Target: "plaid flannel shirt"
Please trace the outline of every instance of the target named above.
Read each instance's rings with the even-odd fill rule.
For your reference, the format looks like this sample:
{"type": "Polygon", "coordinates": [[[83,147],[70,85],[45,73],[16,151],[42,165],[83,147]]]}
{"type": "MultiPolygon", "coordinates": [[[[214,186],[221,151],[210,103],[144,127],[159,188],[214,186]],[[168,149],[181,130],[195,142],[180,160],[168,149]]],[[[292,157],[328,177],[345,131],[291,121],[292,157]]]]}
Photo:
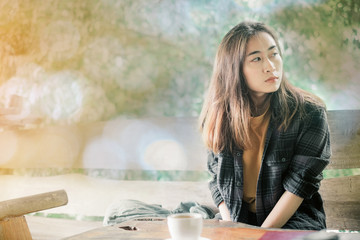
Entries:
{"type": "MultiPolygon", "coordinates": [[[[331,155],[329,129],[325,109],[308,104],[306,117],[302,118],[297,114],[286,131],[278,130],[279,124],[275,119],[273,114],[268,127],[260,172],[258,177],[256,199],[256,210],[257,222],[261,225],[284,192],[286,190],[305,199],[295,213],[283,227],[295,229],[326,229],[325,216],[322,199],[318,191],[322,178],[322,172],[328,163],[331,155]]],[[[208,184],[214,201],[217,207],[223,200],[229,210],[232,221],[237,222],[246,222],[248,212],[243,205],[243,179],[242,150],[237,150],[232,153],[224,152],[217,154],[209,152],[208,157],[208,170],[212,178],[208,184]]]]}

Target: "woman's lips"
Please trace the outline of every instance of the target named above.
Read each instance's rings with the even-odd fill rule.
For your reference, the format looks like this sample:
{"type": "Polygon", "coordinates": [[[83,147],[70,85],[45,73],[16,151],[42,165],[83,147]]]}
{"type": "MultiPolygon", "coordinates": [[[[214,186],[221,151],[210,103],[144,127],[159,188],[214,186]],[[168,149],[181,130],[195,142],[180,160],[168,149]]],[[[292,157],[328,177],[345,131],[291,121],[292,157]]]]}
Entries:
{"type": "Polygon", "coordinates": [[[269,83],[273,83],[277,81],[278,79],[278,77],[274,76],[273,77],[269,77],[265,82],[269,83]]]}

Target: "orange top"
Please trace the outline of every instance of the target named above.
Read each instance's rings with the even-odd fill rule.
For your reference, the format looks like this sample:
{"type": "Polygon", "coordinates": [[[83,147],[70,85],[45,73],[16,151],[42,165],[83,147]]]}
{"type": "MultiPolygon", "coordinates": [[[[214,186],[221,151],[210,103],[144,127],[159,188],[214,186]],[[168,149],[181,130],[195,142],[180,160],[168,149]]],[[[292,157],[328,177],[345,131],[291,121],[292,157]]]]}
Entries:
{"type": "Polygon", "coordinates": [[[256,196],[257,182],[263,155],[264,148],[266,135],[271,115],[268,107],[265,113],[259,116],[255,117],[251,117],[250,122],[250,136],[252,147],[243,151],[243,173],[244,187],[243,191],[244,193],[243,200],[249,204],[249,211],[256,213],[256,196]]]}

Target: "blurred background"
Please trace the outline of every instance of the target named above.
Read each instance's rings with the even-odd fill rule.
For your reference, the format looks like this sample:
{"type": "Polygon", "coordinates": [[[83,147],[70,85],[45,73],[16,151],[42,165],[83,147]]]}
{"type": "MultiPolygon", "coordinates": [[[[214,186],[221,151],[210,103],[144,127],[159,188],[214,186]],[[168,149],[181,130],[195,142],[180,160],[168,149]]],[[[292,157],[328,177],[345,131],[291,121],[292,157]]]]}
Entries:
{"type": "MultiPolygon", "coordinates": [[[[318,95],[325,101],[329,110],[360,109],[360,23],[360,2],[356,0],[229,0],[88,0],[0,0],[0,172],[3,176],[53,176],[75,174],[119,180],[190,180],[207,179],[205,150],[202,145],[196,123],[203,101],[203,97],[209,82],[216,50],[223,36],[235,25],[244,20],[261,21],[271,26],[278,33],[284,57],[284,67],[288,78],[295,85],[318,95]]],[[[4,185],[1,198],[15,196],[26,189],[17,183],[4,185]]],[[[39,180],[38,190],[52,188],[39,180]]]]}
{"type": "Polygon", "coordinates": [[[217,1],[163,0],[101,0],[97,1],[25,0],[0,0],[0,104],[8,107],[12,94],[24,98],[21,112],[11,119],[38,118],[44,124],[64,124],[108,120],[118,116],[151,117],[171,116],[177,117],[198,116],[202,104],[204,92],[208,83],[216,50],[222,38],[234,25],[245,20],[263,21],[277,31],[282,44],[286,74],[292,83],[316,94],[324,99],[329,109],[360,109],[359,83],[360,41],[360,3],[355,0],[330,0],[326,1],[310,0],[297,1],[283,0],[221,0],[217,1]]]}

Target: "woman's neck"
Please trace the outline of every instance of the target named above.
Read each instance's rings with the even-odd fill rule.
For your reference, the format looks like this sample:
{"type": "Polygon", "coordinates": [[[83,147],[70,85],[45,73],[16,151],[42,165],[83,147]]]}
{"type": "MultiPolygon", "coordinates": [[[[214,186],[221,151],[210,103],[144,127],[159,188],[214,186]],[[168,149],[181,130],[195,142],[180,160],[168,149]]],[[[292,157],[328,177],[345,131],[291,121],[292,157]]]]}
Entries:
{"type": "Polygon", "coordinates": [[[254,117],[259,116],[265,113],[265,112],[268,108],[270,103],[270,94],[265,94],[261,96],[252,96],[252,99],[253,105],[251,109],[251,115],[254,117]]]}

